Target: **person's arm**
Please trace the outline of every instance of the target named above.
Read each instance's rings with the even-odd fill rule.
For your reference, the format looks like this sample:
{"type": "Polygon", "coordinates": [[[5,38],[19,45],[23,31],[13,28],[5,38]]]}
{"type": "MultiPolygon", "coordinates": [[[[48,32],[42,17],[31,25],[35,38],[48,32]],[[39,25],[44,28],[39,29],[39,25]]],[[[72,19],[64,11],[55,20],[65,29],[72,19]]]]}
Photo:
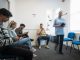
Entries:
{"type": "Polygon", "coordinates": [[[21,34],[18,34],[18,36],[22,37],[27,36],[25,37],[29,37],[28,34],[28,32],[25,32],[21,34]]]}
{"type": "Polygon", "coordinates": [[[24,32],[24,33],[20,30],[16,29],[15,31],[18,37],[20,37],[20,38],[25,36],[25,34],[28,38],[28,32],[24,32]]]}
{"type": "Polygon", "coordinates": [[[37,35],[40,35],[42,31],[43,30],[39,29],[37,31],[37,35]]]}
{"type": "Polygon", "coordinates": [[[14,39],[19,40],[19,38],[14,30],[11,30],[10,33],[10,37],[14,39]]]}
{"type": "Polygon", "coordinates": [[[41,30],[37,29],[37,35],[40,35],[40,31],[41,30]]]}
{"type": "Polygon", "coordinates": [[[46,34],[46,32],[44,28],[43,31],[44,29],[44,34],[46,34]]]}
{"type": "Polygon", "coordinates": [[[56,24],[57,21],[55,19],[53,27],[61,27],[60,24],[56,24]]]}

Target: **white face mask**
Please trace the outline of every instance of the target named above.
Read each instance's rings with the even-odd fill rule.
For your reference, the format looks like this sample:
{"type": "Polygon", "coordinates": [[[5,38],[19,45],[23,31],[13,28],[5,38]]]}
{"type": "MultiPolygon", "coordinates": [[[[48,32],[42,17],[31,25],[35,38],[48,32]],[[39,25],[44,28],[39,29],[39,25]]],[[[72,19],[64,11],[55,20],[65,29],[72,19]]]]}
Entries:
{"type": "Polygon", "coordinates": [[[3,22],[3,27],[7,28],[9,23],[8,20],[7,22],[3,22]]]}

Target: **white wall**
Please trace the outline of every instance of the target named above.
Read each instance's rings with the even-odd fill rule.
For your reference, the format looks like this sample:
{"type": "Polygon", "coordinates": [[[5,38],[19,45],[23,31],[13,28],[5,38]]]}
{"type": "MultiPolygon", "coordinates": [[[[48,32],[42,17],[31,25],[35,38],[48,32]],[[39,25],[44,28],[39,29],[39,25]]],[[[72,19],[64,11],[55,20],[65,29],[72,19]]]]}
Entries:
{"type": "MultiPolygon", "coordinates": [[[[10,18],[10,20],[15,20],[15,0],[8,0],[10,4],[10,8],[9,6],[10,9],[9,9],[11,12],[13,16],[13,17],[10,18]]],[[[9,21],[5,23],[4,22],[4,27],[7,27],[9,22],[9,21]]],[[[1,7],[5,7],[5,3],[4,5],[1,7]]]]}
{"type": "Polygon", "coordinates": [[[54,14],[57,9],[60,8],[66,12],[68,12],[68,15],[63,16],[66,20],[68,24],[65,29],[65,31],[66,33],[64,34],[67,34],[69,27],[69,13],[70,7],[69,9],[70,5],[70,0],[66,0],[65,2],[61,2],[61,0],[16,0],[15,3],[15,20],[18,24],[18,27],[20,23],[25,23],[27,31],[31,32],[30,33],[30,37],[36,39],[36,30],[40,23],[42,22],[46,28],[47,24],[47,23],[49,19],[48,16],[47,11],[50,11],[51,9],[52,13],[52,18],[51,19],[55,18],[54,17],[54,14]],[[37,14],[34,16],[32,15],[37,14]]]}
{"type": "Polygon", "coordinates": [[[13,16],[10,20],[15,19],[15,0],[8,0],[10,3],[10,10],[13,16]]]}

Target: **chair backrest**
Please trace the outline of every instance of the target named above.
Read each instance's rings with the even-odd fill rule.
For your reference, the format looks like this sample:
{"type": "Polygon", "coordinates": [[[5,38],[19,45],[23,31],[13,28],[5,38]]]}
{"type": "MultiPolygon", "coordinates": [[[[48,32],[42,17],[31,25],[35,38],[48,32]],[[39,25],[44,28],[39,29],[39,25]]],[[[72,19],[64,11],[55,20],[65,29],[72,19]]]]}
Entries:
{"type": "Polygon", "coordinates": [[[69,32],[68,34],[68,38],[74,39],[75,37],[75,33],[73,32],[69,32]]]}
{"type": "Polygon", "coordinates": [[[80,35],[79,37],[79,42],[80,40],[80,35]]]}

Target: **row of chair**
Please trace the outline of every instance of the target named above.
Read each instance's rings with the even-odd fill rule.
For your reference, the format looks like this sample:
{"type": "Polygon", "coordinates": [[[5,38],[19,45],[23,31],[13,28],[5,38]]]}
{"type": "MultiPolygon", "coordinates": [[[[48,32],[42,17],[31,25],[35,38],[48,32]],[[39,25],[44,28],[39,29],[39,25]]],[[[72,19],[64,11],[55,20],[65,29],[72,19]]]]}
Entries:
{"type": "Polygon", "coordinates": [[[71,47],[70,52],[71,54],[72,48],[74,48],[74,45],[77,45],[78,49],[79,52],[80,39],[80,35],[79,38],[79,40],[76,40],[74,39],[76,35],[74,32],[69,32],[67,38],[64,38],[64,43],[65,41],[68,48],[68,42],[72,41],[71,42],[71,47]]]}

